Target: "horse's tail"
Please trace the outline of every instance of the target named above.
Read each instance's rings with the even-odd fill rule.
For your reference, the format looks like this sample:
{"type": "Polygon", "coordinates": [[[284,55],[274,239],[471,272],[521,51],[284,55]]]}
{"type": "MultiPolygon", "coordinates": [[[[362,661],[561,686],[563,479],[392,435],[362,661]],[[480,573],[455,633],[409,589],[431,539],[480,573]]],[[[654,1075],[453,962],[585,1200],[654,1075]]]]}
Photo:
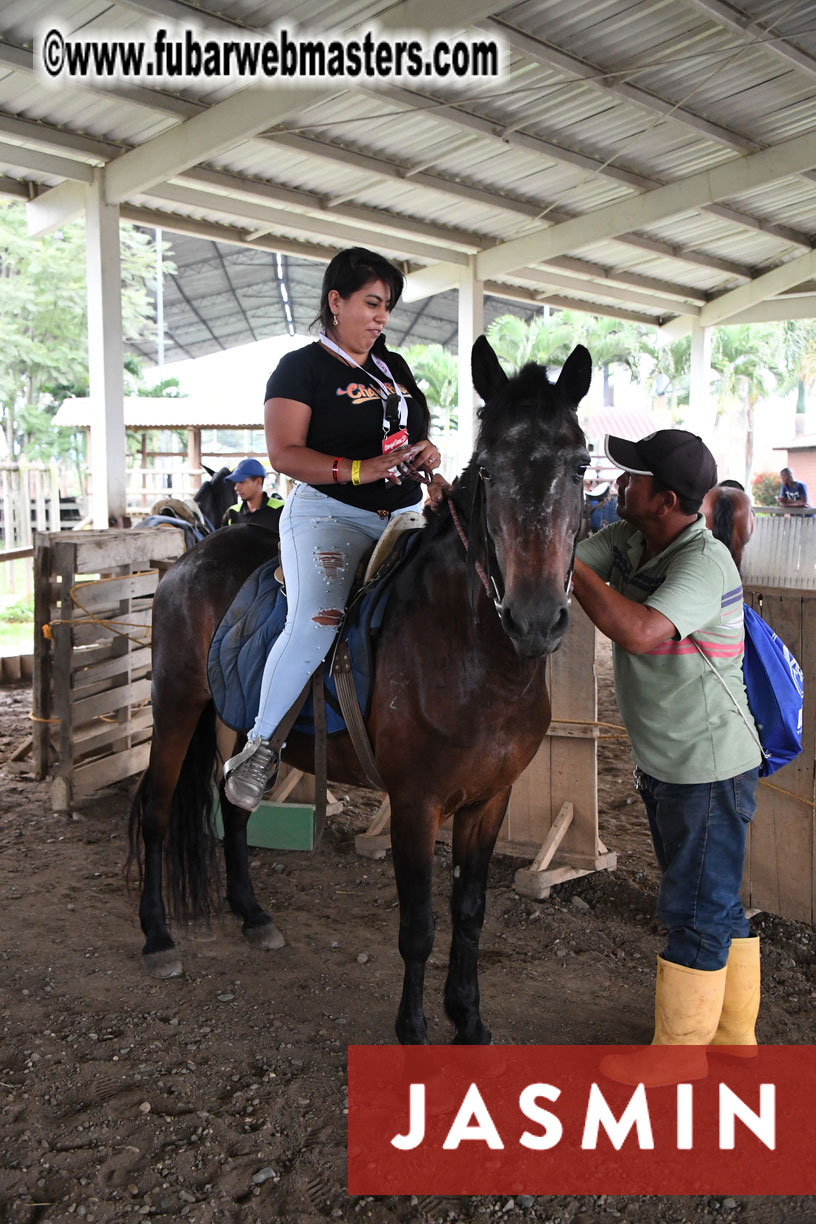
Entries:
{"type": "Polygon", "coordinates": [[[712,530],[713,535],[725,545],[733,555],[734,510],[731,498],[725,493],[721,493],[715,502],[712,530]]]}
{"type": "MultiPolygon", "coordinates": [[[[171,909],[175,917],[184,920],[211,916],[216,908],[216,899],[219,895],[214,814],[213,770],[216,756],[216,720],[214,703],[210,701],[203,709],[187,750],[173,796],[169,828],[166,835],[164,861],[171,909]]],[[[137,863],[140,882],[143,872],[140,832],[141,824],[150,794],[150,773],[149,768],[141,778],[132,803],[129,826],[129,854],[125,871],[128,876],[133,863],[137,863]]]]}

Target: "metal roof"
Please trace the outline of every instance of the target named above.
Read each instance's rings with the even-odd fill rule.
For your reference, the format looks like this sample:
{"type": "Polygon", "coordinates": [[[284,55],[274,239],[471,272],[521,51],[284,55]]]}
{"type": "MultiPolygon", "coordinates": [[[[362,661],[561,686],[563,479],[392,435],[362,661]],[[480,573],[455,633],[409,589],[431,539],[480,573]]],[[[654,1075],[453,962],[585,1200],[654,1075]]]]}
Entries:
{"type": "Polygon", "coordinates": [[[103,167],[106,194],[127,221],[162,228],[178,271],[166,288],[167,357],[196,355],[286,330],[284,284],[299,329],[314,313],[324,262],[340,247],[361,242],[392,256],[409,275],[405,301],[391,318],[391,343],[435,340],[456,345],[458,277],[471,266],[487,288],[486,320],[510,308],[533,314],[545,303],[656,323],[672,336],[700,324],[816,314],[816,0],[772,4],[764,0],[534,0],[505,5],[449,0],[438,20],[429,0],[307,0],[298,7],[299,31],[334,37],[377,18],[382,29],[463,30],[463,37],[502,40],[504,72],[497,80],[472,78],[454,85],[432,77],[386,83],[364,78],[261,89],[245,82],[49,81],[36,72],[35,33],[57,25],[66,37],[141,39],[152,26],[176,24],[223,35],[268,34],[281,22],[293,26],[289,0],[234,0],[226,18],[215,0],[192,4],[179,0],[6,0],[0,12],[0,192],[36,202],[30,211],[40,218],[103,167]]]}

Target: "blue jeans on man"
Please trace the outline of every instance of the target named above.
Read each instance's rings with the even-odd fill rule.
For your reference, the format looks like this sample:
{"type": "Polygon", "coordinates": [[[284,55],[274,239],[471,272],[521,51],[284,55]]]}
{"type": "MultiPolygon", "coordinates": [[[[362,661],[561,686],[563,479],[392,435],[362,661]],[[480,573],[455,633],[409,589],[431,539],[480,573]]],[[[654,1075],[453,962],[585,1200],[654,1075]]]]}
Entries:
{"type": "Polygon", "coordinates": [[[725,967],[732,938],[747,938],[751,932],[739,896],[743,868],[747,827],[755,813],[758,768],[719,782],[692,784],[665,783],[637,770],[638,788],[646,808],[655,852],[661,872],[657,914],[669,934],[662,955],[665,960],[697,970],[712,971],[725,967]]]}

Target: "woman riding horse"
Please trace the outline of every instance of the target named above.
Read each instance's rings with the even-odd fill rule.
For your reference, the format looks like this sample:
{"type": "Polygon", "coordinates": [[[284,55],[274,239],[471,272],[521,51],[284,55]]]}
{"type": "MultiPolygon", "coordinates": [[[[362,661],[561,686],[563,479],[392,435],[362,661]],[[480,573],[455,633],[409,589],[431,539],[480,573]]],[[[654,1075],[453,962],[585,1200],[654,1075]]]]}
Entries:
{"type": "Polygon", "coordinates": [[[439,452],[427,438],[430,420],[427,404],[403,359],[386,349],[383,329],[403,290],[404,276],[383,257],[363,248],[351,248],[336,255],[325,272],[320,303],[321,331],[317,342],[284,357],[268,381],[265,406],[265,426],[270,461],[277,470],[300,482],[287,501],[280,520],[281,560],[286,582],[288,611],[285,628],[270,650],[263,673],[259,711],[244,748],[225,763],[226,794],[233,803],[251,812],[257,807],[276,772],[279,762],[268,741],[333,643],[360,559],[383,532],[391,516],[415,509],[422,498],[417,482],[421,471],[429,477],[440,461],[439,452]]]}
{"type": "MultiPolygon", "coordinates": [[[[483,336],[473,349],[474,385],[484,400],[474,455],[439,513],[430,517],[410,558],[397,575],[377,643],[374,687],[366,724],[379,774],[390,797],[393,864],[399,899],[399,947],[405,974],[395,1030],[402,1043],[428,1040],[423,1004],[424,971],[434,940],[432,887],[435,840],[442,821],[452,819],[451,949],[443,997],[459,1043],[485,1043],[491,1036],[481,1018],[477,968],[489,861],[513,784],[540,747],[551,716],[544,674],[546,656],[558,647],[567,629],[569,579],[581,517],[582,482],[589,458],[576,410],[590,383],[591,358],[579,345],[554,381],[536,364],[508,380],[483,336]]],[[[153,614],[153,739],[150,762],[133,801],[130,826],[131,859],[136,860],[144,840],[144,877],[139,909],[147,971],[162,978],[182,973],[182,957],[167,927],[162,870],[178,912],[192,916],[209,913],[224,893],[210,887],[215,842],[212,815],[216,736],[215,712],[207,677],[207,656],[216,628],[245,580],[270,557],[265,532],[241,525],[213,534],[174,564],[157,588],[153,614]]],[[[242,920],[243,937],[256,948],[279,948],[284,938],[254,894],[247,843],[248,812],[230,802],[220,784],[227,903],[242,920]]],[[[328,775],[340,782],[367,785],[348,735],[328,739],[328,775]]],[[[284,755],[296,768],[311,769],[313,739],[290,732],[284,755]]]]}

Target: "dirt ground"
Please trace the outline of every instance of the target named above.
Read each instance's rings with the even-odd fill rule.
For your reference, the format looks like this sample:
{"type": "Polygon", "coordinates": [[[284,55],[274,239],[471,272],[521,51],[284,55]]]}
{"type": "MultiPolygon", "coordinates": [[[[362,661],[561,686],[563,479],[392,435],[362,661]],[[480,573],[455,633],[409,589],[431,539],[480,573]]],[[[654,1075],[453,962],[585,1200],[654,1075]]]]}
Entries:
{"type": "MultiPolygon", "coordinates": [[[[4,774],[0,798],[0,845],[3,851],[0,1019],[0,1223],[189,1219],[190,1224],[253,1224],[257,1221],[365,1220],[373,1224],[528,1219],[554,1224],[629,1221],[811,1222],[816,1216],[816,1199],[757,1197],[610,1197],[350,1198],[346,1191],[346,1048],[349,1043],[390,1043],[401,978],[395,888],[389,863],[359,859],[352,840],[375,805],[371,792],[355,791],[316,853],[254,851],[255,889],[286,935],[287,945],[277,952],[253,952],[241,938],[236,920],[226,914],[210,927],[177,931],[185,956],[185,976],[159,982],[142,972],[136,899],[122,883],[130,783],[105,791],[68,818],[51,813],[47,787],[26,776],[4,774]]],[[[624,744],[612,739],[600,744],[601,837],[619,855],[617,872],[594,874],[558,887],[543,903],[521,900],[512,887],[516,860],[493,859],[481,959],[483,1013],[498,1043],[631,1043],[649,1039],[655,957],[661,938],[653,918],[657,878],[624,744]]],[[[814,1043],[814,931],[809,927],[759,914],[753,927],[763,938],[763,1003],[758,1032],[765,1043],[814,1043]]],[[[436,879],[437,949],[429,965],[426,998],[431,1040],[444,1043],[451,1033],[441,1006],[449,933],[447,906],[448,850],[438,849],[436,879]]],[[[27,734],[30,690],[0,688],[0,760],[27,734]]],[[[617,722],[606,656],[601,671],[601,720],[617,722]]]]}

